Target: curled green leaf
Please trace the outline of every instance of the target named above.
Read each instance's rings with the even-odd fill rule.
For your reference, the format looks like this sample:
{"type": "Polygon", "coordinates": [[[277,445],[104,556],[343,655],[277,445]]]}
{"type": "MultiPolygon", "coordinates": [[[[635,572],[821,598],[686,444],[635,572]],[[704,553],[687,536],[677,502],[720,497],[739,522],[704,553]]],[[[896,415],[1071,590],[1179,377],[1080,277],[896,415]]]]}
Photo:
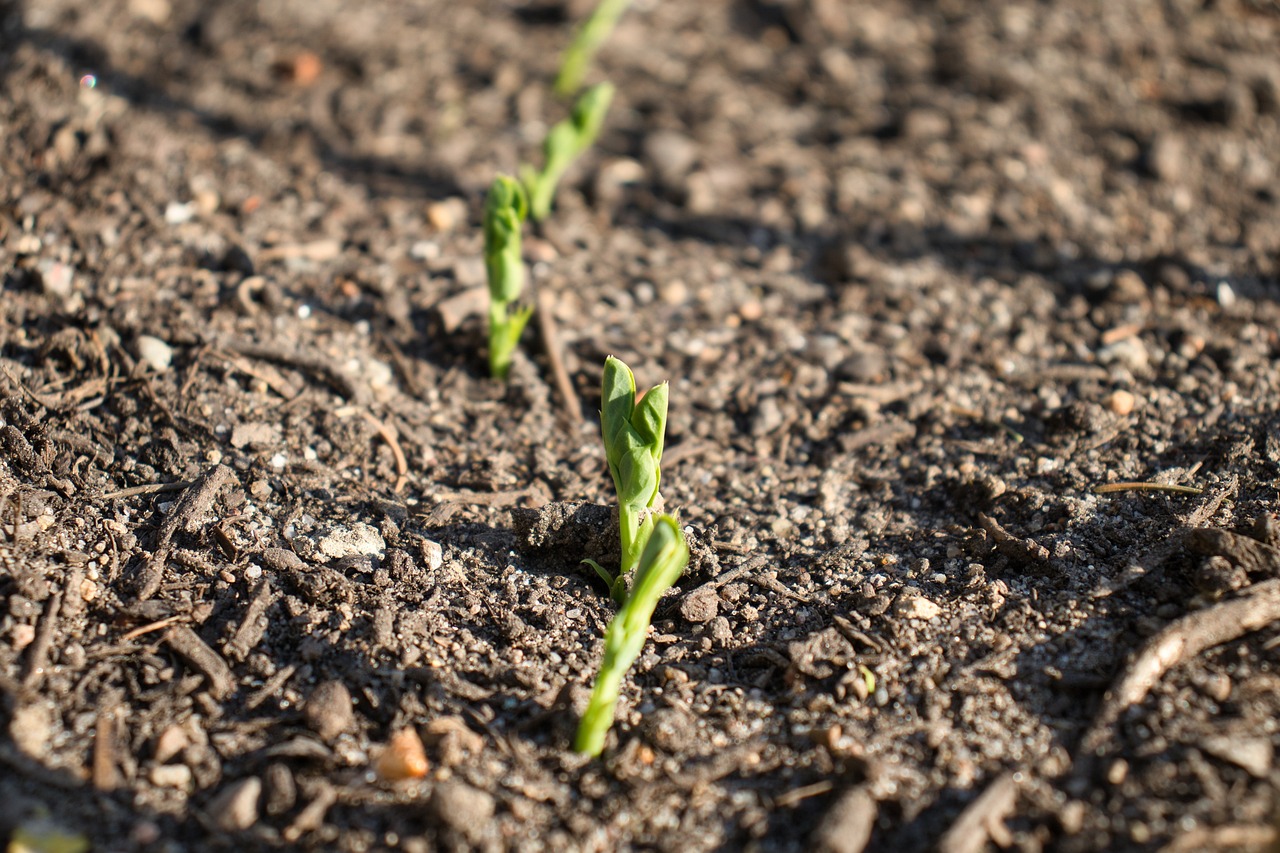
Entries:
{"type": "Polygon", "coordinates": [[[495,378],[505,378],[521,334],[531,315],[532,307],[525,306],[512,310],[510,305],[520,298],[524,283],[524,268],[521,250],[521,232],[528,210],[528,200],[521,183],[501,174],[493,182],[486,197],[483,226],[485,239],[484,255],[490,298],[489,321],[489,358],[491,375],[495,378]]]}
{"type": "Polygon", "coordinates": [[[625,363],[611,356],[606,361],[602,381],[602,434],[609,468],[618,495],[621,548],[621,571],[624,575],[638,563],[652,524],[652,511],[659,502],[660,462],[664,443],[669,391],[665,382],[650,389],[637,404],[634,375],[625,363]]]}

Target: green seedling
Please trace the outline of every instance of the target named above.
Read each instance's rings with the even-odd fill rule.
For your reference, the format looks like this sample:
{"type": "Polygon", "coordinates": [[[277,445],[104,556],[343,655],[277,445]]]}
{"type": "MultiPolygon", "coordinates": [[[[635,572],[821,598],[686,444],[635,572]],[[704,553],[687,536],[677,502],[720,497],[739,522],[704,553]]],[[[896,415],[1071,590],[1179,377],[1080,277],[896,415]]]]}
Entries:
{"type": "Polygon", "coordinates": [[[689,560],[689,549],[675,520],[669,515],[658,515],[652,524],[652,532],[645,546],[631,591],[606,631],[602,663],[586,710],[583,715],[574,743],[577,752],[597,757],[603,749],[606,736],[612,724],[623,678],[640,655],[658,601],[682,574],[689,560]]]}
{"type": "Polygon", "coordinates": [[[664,441],[668,403],[668,385],[664,383],[653,386],[637,404],[635,379],[631,369],[619,359],[609,356],[606,360],[602,381],[602,434],[608,465],[618,498],[621,551],[620,571],[616,579],[594,561],[586,560],[609,585],[613,599],[622,604],[626,595],[626,573],[638,565],[654,523],[654,513],[660,499],[660,465],[664,441]]]}
{"type": "Polygon", "coordinates": [[[563,58],[554,86],[554,91],[559,97],[567,98],[577,91],[585,75],[587,65],[613,30],[618,20],[630,4],[632,0],[602,0],[591,15],[578,31],[563,58]]]}
{"type": "Polygon", "coordinates": [[[489,360],[491,377],[505,380],[520,337],[532,313],[532,305],[512,307],[521,294],[524,282],[524,269],[521,253],[521,230],[529,208],[526,194],[519,182],[510,177],[500,175],[493,182],[486,198],[484,214],[485,262],[490,296],[489,317],[489,360]]]}
{"type": "Polygon", "coordinates": [[[600,131],[614,93],[613,84],[601,83],[586,91],[575,104],[569,117],[554,125],[543,142],[544,163],[540,173],[529,166],[522,167],[521,175],[529,200],[529,212],[535,221],[541,222],[548,216],[559,182],[571,164],[594,143],[600,131]]]}

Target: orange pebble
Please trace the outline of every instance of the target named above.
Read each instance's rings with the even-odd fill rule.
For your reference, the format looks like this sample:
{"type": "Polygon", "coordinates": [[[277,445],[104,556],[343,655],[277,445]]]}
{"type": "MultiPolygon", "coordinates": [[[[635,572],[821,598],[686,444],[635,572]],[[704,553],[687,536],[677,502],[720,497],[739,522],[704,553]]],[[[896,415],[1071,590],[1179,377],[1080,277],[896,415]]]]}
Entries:
{"type": "Polygon", "coordinates": [[[1136,399],[1134,395],[1128,391],[1124,390],[1116,390],[1107,397],[1105,401],[1107,408],[1115,414],[1121,416],[1129,415],[1133,410],[1136,404],[1136,399]]]}
{"type": "Polygon", "coordinates": [[[314,84],[323,71],[323,61],[316,54],[309,51],[303,51],[296,54],[279,64],[280,72],[293,84],[304,87],[314,84]]]}
{"type": "Polygon", "coordinates": [[[380,779],[387,782],[397,782],[425,777],[429,767],[423,744],[414,727],[407,727],[394,733],[376,761],[375,769],[380,779]]]}

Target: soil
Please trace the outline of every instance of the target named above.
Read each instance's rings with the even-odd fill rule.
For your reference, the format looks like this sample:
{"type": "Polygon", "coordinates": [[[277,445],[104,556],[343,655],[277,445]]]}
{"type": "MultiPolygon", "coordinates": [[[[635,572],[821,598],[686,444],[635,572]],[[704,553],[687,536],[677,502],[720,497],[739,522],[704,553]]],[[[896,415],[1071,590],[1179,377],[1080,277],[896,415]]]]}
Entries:
{"type": "Polygon", "coordinates": [[[0,836],[41,850],[88,839],[97,850],[988,850],[1264,849],[1275,838],[1280,647],[1273,579],[1280,575],[1280,8],[1267,0],[1002,3],[807,0],[635,3],[593,66],[618,92],[600,141],[569,173],[551,218],[525,239],[539,312],[506,385],[485,376],[480,206],[495,173],[514,173],[567,108],[548,93],[558,60],[587,2],[4,0],[0,15],[0,836]],[[696,550],[689,572],[662,603],[601,761],[576,757],[569,743],[615,607],[583,558],[614,559],[610,491],[596,420],[601,362],[610,352],[630,363],[643,386],[669,379],[672,403],[662,489],[696,550]]]}

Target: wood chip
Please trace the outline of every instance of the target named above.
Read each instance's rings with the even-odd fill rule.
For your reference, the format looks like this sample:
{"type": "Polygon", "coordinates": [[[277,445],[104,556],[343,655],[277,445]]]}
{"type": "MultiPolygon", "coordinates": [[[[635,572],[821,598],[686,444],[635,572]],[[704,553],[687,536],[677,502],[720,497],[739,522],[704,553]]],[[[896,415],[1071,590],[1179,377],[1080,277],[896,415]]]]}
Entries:
{"type": "Polygon", "coordinates": [[[92,784],[96,790],[104,792],[112,791],[118,788],[123,780],[118,765],[118,742],[119,712],[116,706],[112,705],[99,710],[96,722],[92,764],[92,784]]]}
{"type": "Polygon", "coordinates": [[[236,480],[235,473],[228,467],[220,464],[214,466],[199,478],[192,485],[174,505],[160,526],[155,547],[138,572],[135,583],[135,596],[139,601],[151,598],[159,589],[163,581],[164,571],[172,545],[172,539],[179,529],[196,528],[212,507],[221,489],[236,480]]]}
{"type": "Polygon", "coordinates": [[[1184,541],[1188,550],[1195,554],[1206,557],[1219,556],[1244,569],[1253,577],[1262,579],[1280,577],[1280,550],[1250,537],[1219,529],[1207,528],[1198,528],[1186,532],[1184,541]]]}
{"type": "Polygon", "coordinates": [[[257,584],[252,598],[233,637],[224,647],[224,653],[230,658],[237,661],[243,661],[262,638],[268,625],[267,612],[274,599],[269,583],[264,579],[257,584]]]}

